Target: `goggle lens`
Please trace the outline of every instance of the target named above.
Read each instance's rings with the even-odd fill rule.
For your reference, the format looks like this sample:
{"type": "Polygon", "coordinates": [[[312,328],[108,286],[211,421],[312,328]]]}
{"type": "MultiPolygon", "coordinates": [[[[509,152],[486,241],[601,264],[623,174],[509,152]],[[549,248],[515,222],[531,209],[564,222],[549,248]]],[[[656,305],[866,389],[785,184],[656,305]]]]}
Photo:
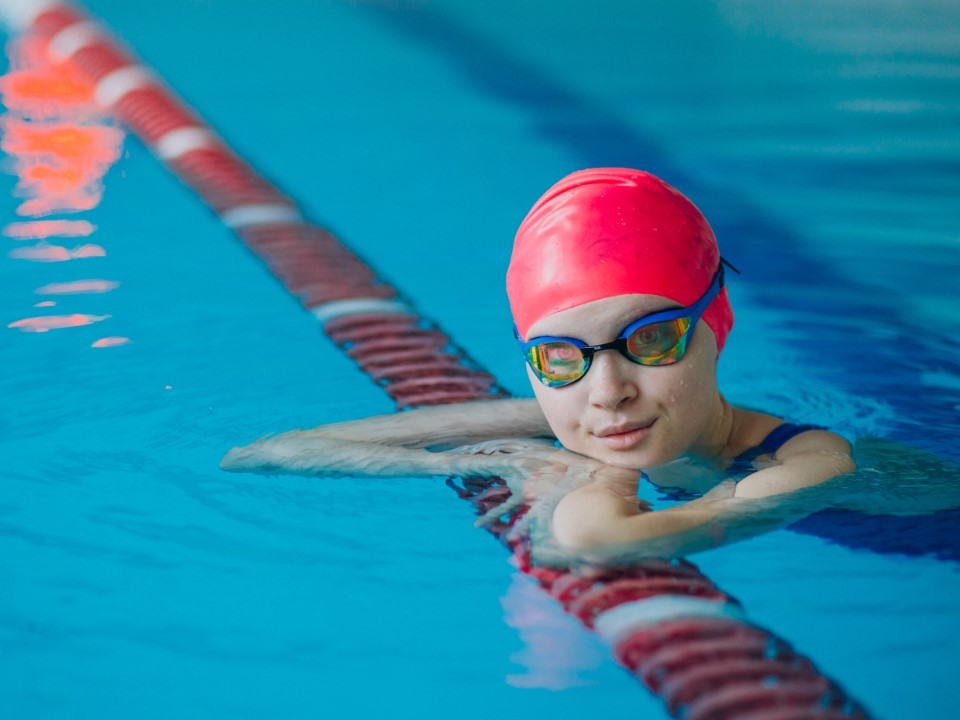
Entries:
{"type": "MultiPolygon", "coordinates": [[[[678,362],[685,353],[692,321],[689,316],[640,325],[621,341],[620,351],[632,361],[645,366],[667,365],[678,362]]],[[[582,348],[570,342],[559,340],[550,340],[532,346],[525,352],[528,362],[536,375],[547,387],[561,387],[579,379],[587,372],[594,349],[588,347],[582,348]]]]}
{"type": "Polygon", "coordinates": [[[514,333],[522,348],[531,369],[545,386],[558,387],[570,384],[580,379],[586,373],[595,354],[604,350],[616,350],[635,363],[646,366],[669,365],[683,359],[694,326],[711,303],[723,290],[724,266],[727,262],[722,260],[707,291],[692,306],[652,313],[629,324],[615,341],[591,346],[575,338],[557,337],[544,337],[525,342],[515,326],[514,333]]]}
{"type": "Polygon", "coordinates": [[[643,325],[635,329],[626,339],[626,347],[630,358],[642,365],[663,365],[675,363],[681,359],[686,349],[686,342],[691,324],[691,317],[682,317],[643,325]]]}
{"type": "Polygon", "coordinates": [[[527,359],[533,370],[546,385],[553,387],[568,384],[580,378],[586,371],[588,363],[580,348],[570,342],[556,341],[552,341],[539,344],[530,348],[527,353],[527,359]]]}

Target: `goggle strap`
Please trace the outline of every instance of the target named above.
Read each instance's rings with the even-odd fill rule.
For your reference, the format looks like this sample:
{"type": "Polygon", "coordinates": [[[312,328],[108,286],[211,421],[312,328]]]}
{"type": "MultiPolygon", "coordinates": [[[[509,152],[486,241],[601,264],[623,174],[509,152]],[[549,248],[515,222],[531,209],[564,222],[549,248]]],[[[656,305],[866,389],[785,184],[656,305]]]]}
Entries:
{"type": "Polygon", "coordinates": [[[733,270],[736,274],[741,275],[741,271],[724,258],[721,255],[720,260],[721,264],[733,270]]]}

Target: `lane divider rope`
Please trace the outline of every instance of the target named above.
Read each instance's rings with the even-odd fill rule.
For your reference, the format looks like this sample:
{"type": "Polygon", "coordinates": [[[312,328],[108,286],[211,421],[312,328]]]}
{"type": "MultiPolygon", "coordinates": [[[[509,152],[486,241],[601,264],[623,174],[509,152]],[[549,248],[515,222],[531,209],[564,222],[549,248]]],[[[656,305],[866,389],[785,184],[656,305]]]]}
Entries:
{"type": "Polygon", "coordinates": [[[158,158],[165,162],[173,160],[192,151],[213,147],[219,142],[215,135],[207,129],[200,127],[182,127],[170,131],[158,138],[153,147],[154,152],[158,158]]]}
{"type": "MultiPolygon", "coordinates": [[[[508,396],[507,392],[434,324],[422,318],[405,298],[327,230],[303,219],[295,202],[259,175],[153,73],[128,54],[103,26],[65,2],[19,2],[6,12],[8,21],[49,41],[51,55],[76,63],[97,86],[96,95],[188,186],[196,193],[319,321],[327,335],[392,397],[399,409],[508,396]]],[[[537,566],[531,560],[529,538],[505,538],[525,508],[493,525],[492,532],[512,550],[518,566],[586,625],[608,640],[618,661],[665,702],[668,712],[685,720],[804,720],[867,719],[867,711],[781,638],[746,621],[741,606],[687,561],[650,561],[623,568],[567,569],[537,566]]],[[[502,502],[510,492],[501,482],[484,478],[450,478],[447,484],[482,513],[502,502]]]]}

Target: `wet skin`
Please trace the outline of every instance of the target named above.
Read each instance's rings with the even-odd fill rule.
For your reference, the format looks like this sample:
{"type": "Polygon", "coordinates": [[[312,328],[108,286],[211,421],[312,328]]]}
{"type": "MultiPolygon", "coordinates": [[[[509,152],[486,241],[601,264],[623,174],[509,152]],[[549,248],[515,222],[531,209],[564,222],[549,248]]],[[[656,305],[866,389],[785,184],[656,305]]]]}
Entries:
{"type": "MultiPolygon", "coordinates": [[[[731,441],[734,411],[721,397],[716,382],[717,347],[711,328],[701,321],[694,327],[683,359],[671,365],[645,366],[634,363],[616,351],[597,352],[586,375],[570,385],[557,388],[546,387],[527,369],[533,391],[553,432],[565,448],[615,466],[638,469],[655,467],[687,453],[708,456],[724,456],[731,441]]],[[[544,317],[532,325],[527,337],[553,335],[579,338],[590,344],[606,343],[617,337],[625,326],[641,316],[677,307],[674,301],[655,295],[630,294],[601,299],[544,317]]]]}

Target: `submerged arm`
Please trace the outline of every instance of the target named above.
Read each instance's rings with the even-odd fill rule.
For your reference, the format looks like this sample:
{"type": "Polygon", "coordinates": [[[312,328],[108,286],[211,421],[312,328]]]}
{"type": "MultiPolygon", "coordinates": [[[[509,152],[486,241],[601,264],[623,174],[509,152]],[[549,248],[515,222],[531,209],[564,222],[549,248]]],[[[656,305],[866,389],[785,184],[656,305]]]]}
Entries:
{"type": "Polygon", "coordinates": [[[827,504],[823,493],[810,490],[855,469],[846,441],[834,434],[822,431],[810,431],[786,443],[777,454],[780,465],[759,470],[737,484],[727,481],[702,497],[675,507],[654,512],[642,512],[635,499],[601,479],[568,494],[557,506],[553,515],[552,537],[563,549],[598,559],[682,555],[754,536],[783,526],[820,509],[827,504]]]}
{"type": "Polygon", "coordinates": [[[291,431],[280,436],[262,440],[230,450],[221,461],[221,469],[237,472],[278,473],[308,475],[399,476],[420,475],[492,476],[504,471],[504,462],[498,462],[491,456],[438,452],[373,443],[312,436],[299,431],[291,431]]]}
{"type": "Polygon", "coordinates": [[[302,436],[355,441],[412,448],[429,447],[435,449],[445,449],[488,440],[515,437],[519,438],[553,436],[541,410],[534,399],[510,399],[506,400],[488,400],[431,407],[319,426],[310,430],[298,431],[302,436]]]}
{"type": "Polygon", "coordinates": [[[491,476],[504,472],[516,476],[518,459],[507,460],[499,456],[429,452],[423,448],[446,448],[493,438],[530,437],[549,434],[549,428],[534,400],[492,400],[429,408],[322,426],[304,431],[296,430],[260,439],[250,444],[229,450],[221,462],[221,467],[229,471],[273,473],[382,476],[387,475],[470,475],[491,476]]]}

